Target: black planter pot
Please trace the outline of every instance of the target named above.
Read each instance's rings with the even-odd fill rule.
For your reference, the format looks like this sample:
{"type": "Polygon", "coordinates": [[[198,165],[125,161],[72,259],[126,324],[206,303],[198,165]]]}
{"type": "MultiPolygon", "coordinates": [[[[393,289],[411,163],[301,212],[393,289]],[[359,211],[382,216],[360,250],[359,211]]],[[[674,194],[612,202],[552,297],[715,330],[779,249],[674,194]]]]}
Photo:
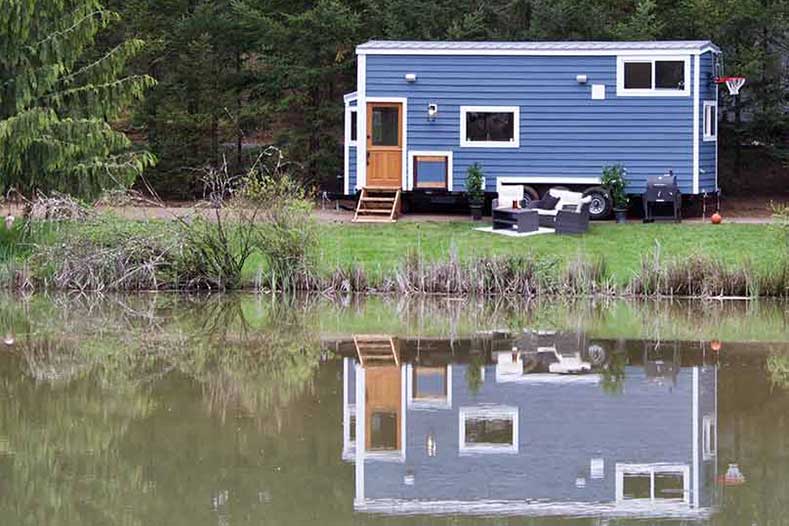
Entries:
{"type": "Polygon", "coordinates": [[[628,208],[614,208],[614,212],[615,218],[617,224],[625,224],[627,219],[627,214],[628,208]]]}
{"type": "Polygon", "coordinates": [[[481,202],[471,202],[470,207],[472,218],[473,220],[478,221],[482,219],[482,215],[483,203],[481,202]]]}

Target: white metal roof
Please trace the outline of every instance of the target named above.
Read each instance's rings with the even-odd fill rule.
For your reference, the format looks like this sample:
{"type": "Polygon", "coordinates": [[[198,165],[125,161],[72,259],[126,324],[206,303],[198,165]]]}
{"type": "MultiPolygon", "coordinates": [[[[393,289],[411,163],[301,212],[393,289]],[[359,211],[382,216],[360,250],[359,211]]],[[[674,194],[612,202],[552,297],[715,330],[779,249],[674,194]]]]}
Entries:
{"type": "Polygon", "coordinates": [[[487,54],[568,54],[578,53],[587,54],[613,54],[624,51],[631,52],[700,52],[708,50],[719,52],[719,48],[709,40],[700,40],[684,41],[680,40],[666,41],[522,41],[518,42],[496,41],[385,41],[373,40],[357,46],[357,53],[362,54],[472,54],[476,53],[487,54]]]}

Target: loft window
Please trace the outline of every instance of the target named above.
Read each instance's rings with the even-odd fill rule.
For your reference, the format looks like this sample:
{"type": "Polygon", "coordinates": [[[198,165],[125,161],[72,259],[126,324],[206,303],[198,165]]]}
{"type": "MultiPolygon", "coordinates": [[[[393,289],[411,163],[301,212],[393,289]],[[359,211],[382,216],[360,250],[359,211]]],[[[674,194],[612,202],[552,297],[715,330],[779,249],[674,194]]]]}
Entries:
{"type": "Polygon", "coordinates": [[[478,107],[462,106],[460,113],[461,147],[503,147],[510,148],[519,146],[519,107],[504,107],[484,106],[478,107]]]}
{"type": "Polygon", "coordinates": [[[622,96],[689,96],[688,79],[690,72],[690,58],[686,56],[670,57],[621,57],[617,58],[617,95],[622,96]]]}
{"type": "Polygon", "coordinates": [[[704,110],[703,117],[704,115],[703,124],[703,140],[708,141],[714,141],[717,137],[717,105],[715,101],[704,101],[703,106],[704,110]]]}

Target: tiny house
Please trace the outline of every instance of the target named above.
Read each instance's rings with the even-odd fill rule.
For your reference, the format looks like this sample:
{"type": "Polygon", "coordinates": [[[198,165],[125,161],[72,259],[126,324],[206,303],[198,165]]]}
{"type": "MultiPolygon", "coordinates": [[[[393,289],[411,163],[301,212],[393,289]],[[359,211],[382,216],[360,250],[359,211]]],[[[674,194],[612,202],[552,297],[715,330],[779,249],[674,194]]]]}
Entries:
{"type": "Polygon", "coordinates": [[[484,171],[486,192],[491,197],[504,185],[523,185],[525,195],[535,199],[553,186],[562,186],[597,196],[589,210],[593,218],[607,215],[611,207],[599,185],[603,166],[620,163],[626,168],[629,194],[643,193],[648,178],[672,170],[684,196],[699,196],[717,192],[717,110],[720,49],[710,41],[584,42],[448,42],[370,41],[357,47],[357,91],[345,96],[344,194],[352,195],[369,186],[401,189],[405,202],[464,203],[465,173],[476,162],[484,171]]]}

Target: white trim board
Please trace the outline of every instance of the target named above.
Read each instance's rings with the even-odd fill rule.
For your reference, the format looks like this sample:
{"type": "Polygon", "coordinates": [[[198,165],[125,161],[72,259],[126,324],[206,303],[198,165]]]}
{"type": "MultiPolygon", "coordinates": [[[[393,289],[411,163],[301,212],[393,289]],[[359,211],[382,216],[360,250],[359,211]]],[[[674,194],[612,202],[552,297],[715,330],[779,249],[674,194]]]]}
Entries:
{"type": "Polygon", "coordinates": [[[414,157],[419,156],[442,156],[447,158],[447,191],[453,191],[453,152],[450,150],[437,150],[433,151],[421,150],[408,151],[407,180],[407,186],[405,186],[409,191],[414,189],[415,180],[413,171],[414,157]]]}
{"type": "Polygon", "coordinates": [[[519,148],[520,142],[520,106],[460,106],[460,147],[465,148],[519,148]],[[488,113],[513,113],[513,141],[469,141],[466,137],[466,114],[471,112],[488,113]]]}
{"type": "Polygon", "coordinates": [[[692,123],[693,127],[692,134],[693,147],[692,151],[693,155],[692,175],[693,187],[693,195],[699,194],[699,161],[700,157],[699,136],[699,100],[700,78],[700,56],[695,56],[693,62],[693,114],[692,123]]]}
{"type": "Polygon", "coordinates": [[[580,50],[528,50],[506,49],[425,49],[400,48],[382,49],[356,49],[357,56],[376,55],[466,55],[491,56],[610,56],[614,55],[631,56],[636,56],[648,54],[655,56],[690,55],[698,55],[710,51],[717,52],[711,47],[700,49],[670,49],[664,50],[642,49],[580,50]]]}
{"type": "Polygon", "coordinates": [[[587,184],[591,186],[600,184],[600,177],[568,177],[546,176],[509,176],[505,177],[496,177],[496,191],[498,192],[502,184],[549,184],[562,185],[573,184],[583,185],[587,184]]]}
{"type": "Polygon", "coordinates": [[[357,143],[357,153],[356,160],[357,164],[356,179],[356,190],[360,189],[366,185],[366,166],[367,142],[365,139],[367,134],[366,125],[367,118],[366,117],[366,55],[357,55],[357,108],[363,108],[363,118],[357,118],[357,138],[363,139],[357,143]]]}
{"type": "Polygon", "coordinates": [[[686,97],[690,95],[691,61],[690,54],[685,54],[667,55],[663,56],[651,54],[645,55],[621,55],[617,56],[616,72],[616,96],[621,97],[641,96],[648,97],[686,97]],[[684,72],[685,84],[683,90],[679,90],[659,88],[655,88],[655,61],[680,61],[684,63],[684,72]],[[652,83],[653,87],[648,89],[627,89],[624,85],[624,70],[625,62],[631,62],[650,63],[652,68],[652,83]]]}
{"type": "Polygon", "coordinates": [[[343,180],[344,194],[348,195],[350,191],[350,148],[357,148],[358,141],[352,141],[351,138],[352,127],[351,122],[351,114],[355,112],[357,113],[357,140],[358,138],[358,108],[349,104],[350,101],[346,100],[345,104],[344,121],[344,176],[343,180]]]}

